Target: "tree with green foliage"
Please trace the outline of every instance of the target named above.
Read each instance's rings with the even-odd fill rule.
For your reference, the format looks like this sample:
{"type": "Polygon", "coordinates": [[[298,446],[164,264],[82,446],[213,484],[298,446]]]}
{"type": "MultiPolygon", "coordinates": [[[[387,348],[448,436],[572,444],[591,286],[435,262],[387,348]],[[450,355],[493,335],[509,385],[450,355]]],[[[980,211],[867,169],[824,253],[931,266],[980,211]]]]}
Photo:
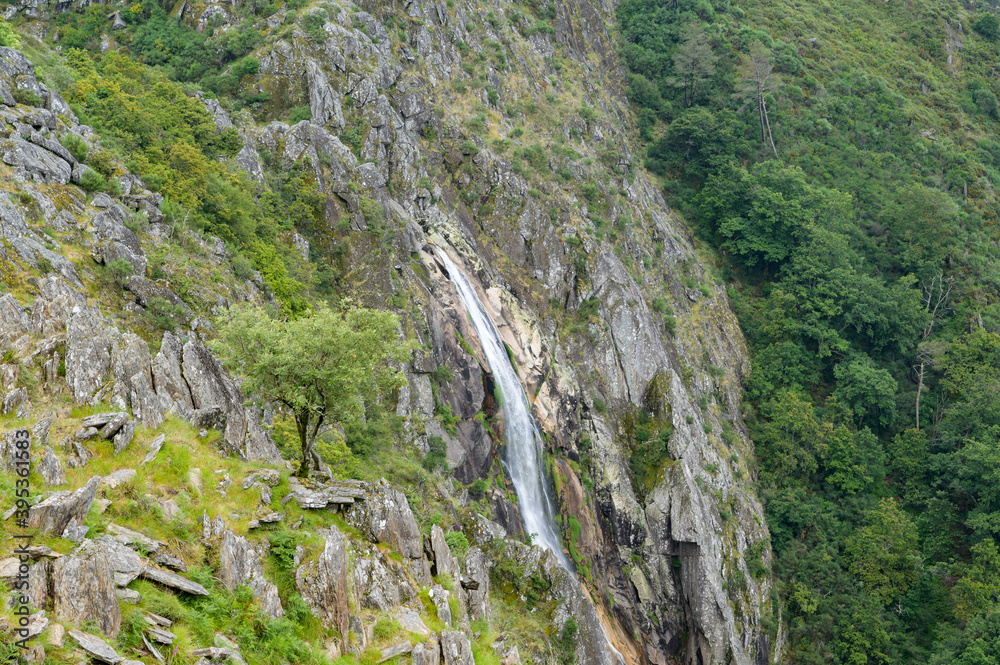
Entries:
{"type": "Polygon", "coordinates": [[[412,346],[399,340],[399,319],[394,313],[358,307],[345,302],[337,311],[324,306],[311,313],[295,319],[277,320],[260,308],[236,307],[219,324],[220,339],[216,346],[228,368],[246,378],[242,387],[245,392],[282,405],[294,416],[301,449],[301,460],[297,475],[307,476],[317,469],[320,461],[315,451],[316,437],[325,425],[356,422],[364,417],[366,408],[386,398],[405,384],[405,376],[392,366],[409,358],[412,346]]]}
{"type": "Polygon", "coordinates": [[[976,20],[973,24],[973,28],[977,32],[990,41],[997,41],[1000,37],[1000,21],[994,13],[985,13],[976,20]]]}
{"type": "Polygon", "coordinates": [[[917,579],[917,555],[918,535],[916,527],[893,499],[881,499],[877,508],[866,512],[867,524],[856,531],[854,535],[847,539],[847,550],[853,561],[852,568],[863,584],[868,594],[878,599],[884,604],[888,604],[906,592],[917,579]]]}
{"type": "Polygon", "coordinates": [[[684,37],[672,59],[676,74],[669,82],[683,90],[685,105],[690,107],[694,102],[700,84],[710,79],[715,74],[715,67],[718,57],[713,53],[708,37],[700,23],[691,23],[686,30],[684,37]]]}

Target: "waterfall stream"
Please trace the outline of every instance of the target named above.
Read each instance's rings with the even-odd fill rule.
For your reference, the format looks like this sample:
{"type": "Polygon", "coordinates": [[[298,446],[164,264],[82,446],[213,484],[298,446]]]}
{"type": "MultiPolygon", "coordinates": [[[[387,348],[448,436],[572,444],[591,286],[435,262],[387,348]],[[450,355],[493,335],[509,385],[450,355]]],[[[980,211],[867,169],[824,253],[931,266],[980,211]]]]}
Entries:
{"type": "MultiPolygon", "coordinates": [[[[543,443],[538,425],[531,413],[525,392],[497,328],[474,289],[465,276],[441,249],[435,248],[455,286],[473,325],[500,393],[499,397],[505,420],[506,466],[516,490],[523,525],[528,534],[533,534],[535,543],[550,550],[556,557],[560,565],[570,573],[571,579],[579,585],[574,570],[562,549],[561,542],[555,528],[554,511],[546,486],[542,463],[543,443]]],[[[624,665],[624,658],[611,642],[606,630],[597,617],[596,610],[591,606],[589,610],[610,651],[619,665],[624,665]]]]}
{"type": "Polygon", "coordinates": [[[525,530],[534,535],[536,543],[552,551],[563,567],[572,572],[572,568],[562,549],[561,543],[554,526],[554,510],[546,488],[541,460],[543,448],[541,434],[537,424],[531,413],[526,396],[497,328],[470,283],[443,251],[437,253],[445,265],[449,276],[456,287],[478,337],[490,369],[501,394],[500,399],[505,421],[506,457],[507,467],[518,497],[518,505],[525,530]]]}

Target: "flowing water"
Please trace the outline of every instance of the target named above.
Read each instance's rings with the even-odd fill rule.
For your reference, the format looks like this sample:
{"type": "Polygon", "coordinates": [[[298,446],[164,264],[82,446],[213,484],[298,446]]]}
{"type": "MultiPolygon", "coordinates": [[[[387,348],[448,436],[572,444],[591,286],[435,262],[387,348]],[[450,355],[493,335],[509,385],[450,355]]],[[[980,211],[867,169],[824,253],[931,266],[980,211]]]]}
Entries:
{"type": "Polygon", "coordinates": [[[534,542],[552,551],[565,569],[573,570],[563,551],[560,540],[554,528],[554,512],[545,484],[542,466],[542,438],[536,422],[531,413],[525,393],[497,329],[470,283],[444,252],[439,250],[438,254],[456,288],[475,329],[496,384],[499,388],[506,429],[505,433],[507,466],[518,497],[518,505],[525,530],[534,536],[534,542]]]}
{"type": "MultiPolygon", "coordinates": [[[[576,580],[574,569],[563,552],[560,539],[554,527],[554,511],[546,486],[542,463],[543,447],[541,433],[535,419],[531,414],[527,398],[498,330],[475,291],[464,275],[441,249],[436,251],[455,286],[474,327],[499,391],[505,422],[506,464],[517,494],[520,513],[525,530],[534,536],[535,543],[552,551],[562,567],[571,573],[572,579],[576,580]]],[[[619,664],[625,663],[622,655],[612,644],[603,626],[598,622],[608,647],[619,664]]]]}

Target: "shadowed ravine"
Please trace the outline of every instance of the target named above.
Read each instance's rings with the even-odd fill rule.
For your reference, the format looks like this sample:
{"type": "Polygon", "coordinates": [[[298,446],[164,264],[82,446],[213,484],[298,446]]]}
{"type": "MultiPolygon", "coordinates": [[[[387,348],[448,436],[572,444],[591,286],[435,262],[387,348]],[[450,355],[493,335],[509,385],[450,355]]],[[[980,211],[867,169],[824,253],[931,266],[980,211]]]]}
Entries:
{"type": "MultiPolygon", "coordinates": [[[[505,420],[506,465],[516,490],[522,521],[526,532],[533,535],[535,543],[551,551],[565,570],[576,580],[575,571],[562,549],[561,542],[554,526],[554,512],[542,469],[542,438],[537,422],[531,414],[526,395],[497,328],[472,286],[461,271],[442,250],[436,248],[437,254],[445,266],[448,276],[454,284],[476,332],[491,372],[501,393],[502,408],[505,420]]],[[[608,660],[624,663],[622,655],[611,643],[603,626],[601,626],[608,648],[614,655],[608,660]]]]}

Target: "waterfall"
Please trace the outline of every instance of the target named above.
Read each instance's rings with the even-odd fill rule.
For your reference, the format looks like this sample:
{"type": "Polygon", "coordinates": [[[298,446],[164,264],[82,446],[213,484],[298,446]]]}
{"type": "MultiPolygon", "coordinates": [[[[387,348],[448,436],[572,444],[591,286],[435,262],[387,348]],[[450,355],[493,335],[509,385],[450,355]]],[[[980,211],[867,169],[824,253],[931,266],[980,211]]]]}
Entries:
{"type": "MultiPolygon", "coordinates": [[[[464,275],[442,250],[435,248],[459,294],[476,332],[495,382],[501,392],[500,399],[506,426],[505,430],[507,467],[516,490],[523,526],[528,533],[534,535],[534,542],[550,550],[556,557],[560,565],[570,573],[570,579],[579,587],[574,570],[564,553],[554,526],[554,510],[546,487],[542,464],[543,444],[540,430],[530,411],[526,395],[496,326],[473,288],[464,275]]],[[[592,604],[587,609],[587,616],[578,617],[581,622],[590,621],[602,634],[609,651],[619,665],[625,665],[624,657],[612,643],[592,604]]],[[[605,655],[597,662],[610,663],[605,655]]],[[[580,589],[581,594],[586,599],[586,594],[580,589]]]]}
{"type": "Polygon", "coordinates": [[[546,488],[542,464],[542,438],[537,423],[531,414],[526,395],[496,327],[470,283],[443,251],[437,251],[456,287],[478,337],[490,369],[501,394],[501,403],[505,421],[506,459],[508,471],[515,487],[524,529],[535,537],[535,543],[552,551],[563,567],[572,572],[573,568],[563,552],[560,539],[554,527],[554,510],[546,488]]]}

